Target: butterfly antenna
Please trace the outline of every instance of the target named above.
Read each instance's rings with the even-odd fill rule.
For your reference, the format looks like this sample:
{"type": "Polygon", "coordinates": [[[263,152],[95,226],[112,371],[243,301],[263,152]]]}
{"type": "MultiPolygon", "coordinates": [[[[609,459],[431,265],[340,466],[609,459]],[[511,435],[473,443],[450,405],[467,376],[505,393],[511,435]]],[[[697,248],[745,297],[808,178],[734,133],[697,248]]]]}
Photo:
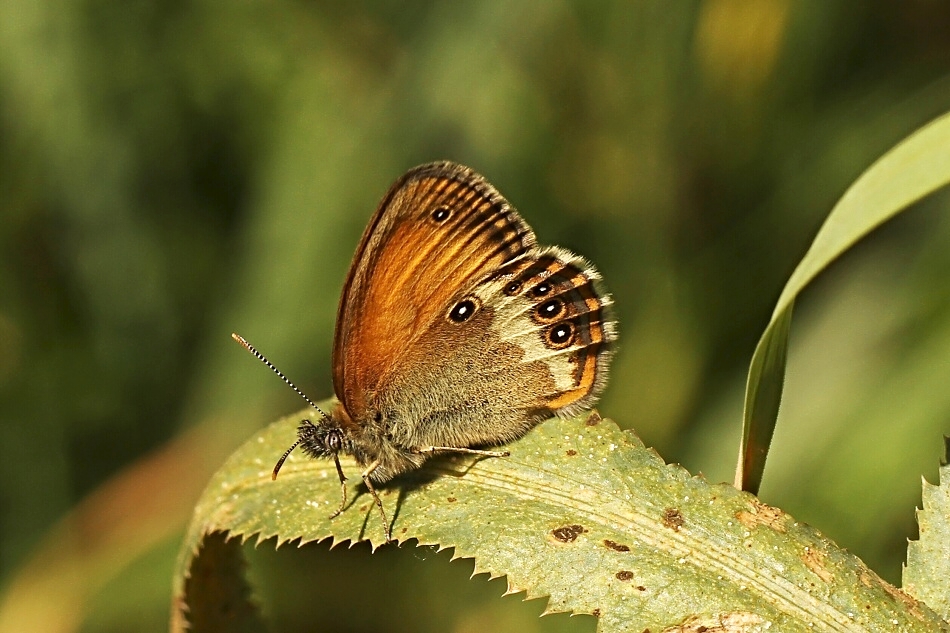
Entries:
{"type": "MultiPolygon", "coordinates": [[[[264,356],[245,339],[236,333],[232,333],[231,337],[248,351],[266,365],[274,372],[289,386],[299,395],[325,418],[329,419],[329,416],[298,388],[277,368],[264,356]]],[[[281,464],[287,456],[287,454],[281,460],[281,464]]],[[[294,444],[294,448],[300,442],[294,444]]],[[[289,454],[290,450],[286,452],[289,454]]]]}
{"type": "Polygon", "coordinates": [[[285,461],[291,453],[303,440],[302,438],[298,438],[284,453],[280,458],[276,464],[272,472],[272,480],[276,480],[279,472],[285,461]]]}

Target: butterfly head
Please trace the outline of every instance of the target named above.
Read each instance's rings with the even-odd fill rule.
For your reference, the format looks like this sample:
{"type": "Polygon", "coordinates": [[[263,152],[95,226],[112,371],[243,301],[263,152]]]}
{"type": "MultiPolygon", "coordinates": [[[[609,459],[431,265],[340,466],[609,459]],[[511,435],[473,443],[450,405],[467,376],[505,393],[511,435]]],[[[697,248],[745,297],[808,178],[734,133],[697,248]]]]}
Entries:
{"type": "Polygon", "coordinates": [[[316,424],[309,420],[302,420],[297,431],[299,445],[305,454],[312,458],[326,458],[343,451],[346,441],[343,431],[338,427],[330,425],[330,419],[326,418],[316,424]]]}
{"type": "Polygon", "coordinates": [[[308,419],[301,420],[297,430],[297,440],[288,448],[275,465],[272,476],[275,480],[288,455],[299,446],[304,453],[312,458],[336,458],[340,452],[347,452],[348,442],[343,430],[332,421],[334,420],[324,414],[321,420],[315,423],[308,419]]]}

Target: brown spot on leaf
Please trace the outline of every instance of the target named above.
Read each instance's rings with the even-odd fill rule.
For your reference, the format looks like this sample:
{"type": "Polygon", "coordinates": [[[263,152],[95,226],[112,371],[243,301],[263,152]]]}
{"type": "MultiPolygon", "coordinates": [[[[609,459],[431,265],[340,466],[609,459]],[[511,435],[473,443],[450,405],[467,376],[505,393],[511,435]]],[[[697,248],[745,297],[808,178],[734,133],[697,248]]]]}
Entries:
{"type": "Polygon", "coordinates": [[[596,426],[602,421],[602,417],[600,415],[597,411],[591,411],[587,418],[586,423],[585,421],[586,426],[596,426]]]}
{"type": "Polygon", "coordinates": [[[615,551],[622,552],[630,552],[630,547],[624,544],[618,543],[609,539],[605,539],[603,542],[606,547],[615,551]]]}
{"type": "Polygon", "coordinates": [[[737,611],[710,615],[706,614],[689,616],[679,625],[663,629],[663,633],[747,633],[760,630],[765,621],[762,617],[754,613],[737,611]]]}
{"type": "Polygon", "coordinates": [[[645,592],[646,591],[646,587],[642,585],[638,585],[637,587],[636,585],[636,589],[641,592],[645,592]]]}
{"type": "Polygon", "coordinates": [[[556,528],[551,531],[552,536],[558,541],[563,543],[567,543],[575,541],[579,535],[587,531],[583,526],[576,524],[572,524],[556,528]]]}
{"type": "Polygon", "coordinates": [[[625,582],[632,580],[634,576],[633,572],[627,570],[623,570],[616,573],[615,575],[617,579],[625,582]]]}
{"type": "Polygon", "coordinates": [[[457,498],[451,496],[447,498],[447,500],[449,503],[453,503],[457,502],[457,498]]]}
{"type": "Polygon", "coordinates": [[[598,617],[601,615],[601,611],[599,608],[595,608],[591,613],[593,616],[598,617]]]}
{"type": "Polygon", "coordinates": [[[919,602],[906,592],[886,582],[871,570],[865,568],[860,570],[858,574],[859,580],[863,585],[872,588],[876,586],[884,589],[892,599],[902,602],[912,615],[919,620],[923,621],[924,617],[921,611],[919,602]]]}
{"type": "Polygon", "coordinates": [[[577,455],[577,451],[573,449],[570,449],[566,451],[566,455],[569,456],[575,456],[577,455]]]}
{"type": "Polygon", "coordinates": [[[804,553],[800,556],[807,567],[820,578],[823,582],[828,583],[832,580],[833,574],[824,567],[825,555],[817,550],[810,547],[806,547],[804,553]]]}
{"type": "Polygon", "coordinates": [[[666,508],[663,514],[662,521],[665,527],[678,531],[685,523],[684,518],[679,510],[675,508],[666,508]]]}
{"type": "Polygon", "coordinates": [[[742,510],[736,513],[736,518],[747,528],[751,530],[759,525],[763,525],[783,534],[787,531],[786,523],[789,516],[779,509],[763,503],[757,500],[753,500],[750,510],[742,510]]]}

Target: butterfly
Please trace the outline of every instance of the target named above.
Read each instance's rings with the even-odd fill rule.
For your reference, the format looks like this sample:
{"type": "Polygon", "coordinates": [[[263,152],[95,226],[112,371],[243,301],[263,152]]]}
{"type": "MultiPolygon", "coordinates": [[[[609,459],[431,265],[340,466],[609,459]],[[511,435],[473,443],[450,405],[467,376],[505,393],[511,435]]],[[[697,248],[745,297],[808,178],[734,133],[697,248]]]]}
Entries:
{"type": "Polygon", "coordinates": [[[288,455],[299,445],[309,457],[334,459],[340,480],[343,500],[331,519],[345,510],[347,489],[339,455],[351,455],[362,468],[361,477],[380,512],[387,541],[391,541],[391,526],[374,485],[421,466],[429,457],[441,453],[462,453],[504,458],[509,452],[484,449],[512,442],[551,415],[571,416],[591,407],[605,387],[618,328],[611,314],[612,299],[601,286],[599,273],[588,261],[558,246],[539,246],[532,230],[496,188],[471,169],[453,162],[437,162],[414,167],[392,184],[364,231],[348,273],[338,307],[332,359],[333,384],[338,401],[329,414],[323,412],[241,336],[231,335],[313,405],[323,415],[318,421],[302,420],[296,440],[274,466],[274,479],[288,455]]]}

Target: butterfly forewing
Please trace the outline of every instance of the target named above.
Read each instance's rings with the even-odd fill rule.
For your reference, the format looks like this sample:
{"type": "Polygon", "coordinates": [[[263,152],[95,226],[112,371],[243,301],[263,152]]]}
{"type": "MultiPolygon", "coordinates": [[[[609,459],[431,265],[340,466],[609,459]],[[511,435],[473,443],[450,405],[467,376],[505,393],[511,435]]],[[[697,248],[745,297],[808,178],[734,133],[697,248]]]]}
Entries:
{"type": "Polygon", "coordinates": [[[363,234],[341,296],[334,347],[333,370],[335,391],[352,419],[360,423],[375,400],[385,396],[396,366],[401,364],[406,351],[445,314],[459,294],[535,246],[535,235],[505,199],[486,181],[470,169],[451,163],[434,163],[413,169],[394,184],[383,200],[363,234]]]}

